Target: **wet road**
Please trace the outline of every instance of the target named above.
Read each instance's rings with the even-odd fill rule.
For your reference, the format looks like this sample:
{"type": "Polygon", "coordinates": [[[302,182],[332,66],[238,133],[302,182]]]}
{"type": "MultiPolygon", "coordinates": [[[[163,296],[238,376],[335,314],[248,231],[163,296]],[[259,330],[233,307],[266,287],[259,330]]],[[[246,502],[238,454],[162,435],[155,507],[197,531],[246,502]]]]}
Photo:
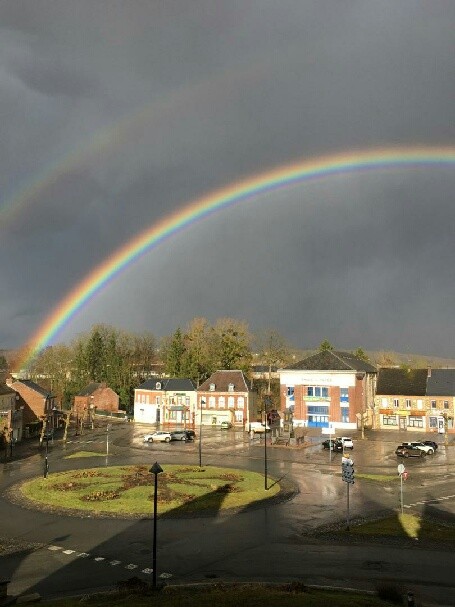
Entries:
{"type": "MultiPolygon", "coordinates": [[[[254,511],[187,520],[159,520],[158,573],[171,575],[175,583],[212,579],[300,579],[305,582],[332,583],[350,582],[370,588],[380,577],[389,576],[417,587],[417,583],[436,584],[447,593],[453,590],[447,565],[454,557],[443,549],[428,552],[407,548],[405,563],[400,548],[314,545],[304,534],[320,525],[344,520],[346,515],[346,484],[340,480],[341,456],[322,450],[319,439],[303,450],[267,446],[268,473],[272,479],[286,478],[298,488],[298,493],[288,502],[254,511]]],[[[93,588],[112,586],[116,581],[135,575],[150,580],[151,564],[152,521],[77,518],[25,510],[2,499],[0,503],[0,536],[18,539],[25,546],[21,552],[2,558],[3,575],[12,579],[10,594],[37,591],[44,596],[58,595],[64,589],[68,593],[88,592],[93,588]]],[[[110,433],[109,457],[103,458],[64,460],[62,447],[57,441],[48,454],[51,471],[68,468],[129,463],[185,463],[197,465],[199,458],[199,443],[143,444],[142,437],[145,430],[133,424],[114,426],[110,433]]],[[[405,506],[423,510],[434,509],[453,517],[455,500],[455,453],[442,447],[430,459],[404,461],[409,473],[403,492],[405,506]]],[[[239,432],[207,429],[203,431],[202,448],[203,465],[222,465],[264,471],[264,442],[239,432]]],[[[355,518],[385,511],[396,512],[400,502],[399,482],[383,484],[358,479],[350,492],[350,517],[355,518]]],[[[397,474],[396,440],[386,441],[355,441],[353,456],[356,474],[397,474]]],[[[2,465],[2,490],[25,477],[42,474],[42,454],[2,465]]],[[[78,437],[71,437],[65,451],[106,451],[106,434],[102,428],[78,437]]]]}

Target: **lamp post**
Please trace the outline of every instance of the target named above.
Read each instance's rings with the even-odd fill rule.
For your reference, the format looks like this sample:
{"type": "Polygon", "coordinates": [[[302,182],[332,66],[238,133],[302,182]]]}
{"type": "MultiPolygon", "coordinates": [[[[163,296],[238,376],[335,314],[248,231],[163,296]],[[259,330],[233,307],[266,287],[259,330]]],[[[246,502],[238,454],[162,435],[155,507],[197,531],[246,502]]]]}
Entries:
{"type": "Polygon", "coordinates": [[[46,449],[45,453],[44,470],[43,474],[44,478],[47,478],[49,469],[48,456],[48,452],[49,434],[47,430],[46,431],[46,449]]]}
{"type": "Polygon", "coordinates": [[[106,456],[110,455],[109,454],[109,435],[110,425],[111,424],[107,423],[106,428],[106,456]]]}
{"type": "Polygon", "coordinates": [[[199,467],[202,468],[202,407],[205,402],[206,402],[204,397],[201,397],[200,402],[200,413],[199,434],[199,467]]]}
{"type": "Polygon", "coordinates": [[[149,471],[150,473],[154,474],[154,515],[153,522],[154,520],[153,529],[153,559],[152,563],[153,573],[153,578],[152,585],[154,589],[156,589],[157,581],[157,519],[157,504],[158,474],[163,472],[163,470],[159,464],[155,462],[149,471]]]}
{"type": "Polygon", "coordinates": [[[264,415],[264,487],[267,492],[268,488],[268,471],[267,467],[268,463],[267,458],[267,411],[271,404],[272,400],[270,394],[265,396],[263,409],[264,415]]]}

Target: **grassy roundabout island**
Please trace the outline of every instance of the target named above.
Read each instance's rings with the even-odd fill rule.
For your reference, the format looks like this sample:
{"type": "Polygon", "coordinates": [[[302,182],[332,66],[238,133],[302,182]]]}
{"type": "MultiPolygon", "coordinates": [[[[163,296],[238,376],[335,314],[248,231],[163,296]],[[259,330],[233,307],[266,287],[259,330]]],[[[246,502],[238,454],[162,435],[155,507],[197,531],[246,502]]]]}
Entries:
{"type": "MultiPolygon", "coordinates": [[[[154,477],[148,465],[134,466],[116,466],[74,470],[50,474],[47,479],[37,478],[23,483],[20,488],[21,495],[38,508],[66,511],[70,514],[83,514],[134,517],[150,517],[152,512],[154,488],[154,477]]],[[[269,489],[265,491],[263,474],[244,470],[206,466],[202,468],[192,466],[163,464],[164,472],[158,476],[158,514],[162,516],[179,516],[216,513],[230,509],[242,509],[277,496],[280,492],[280,485],[269,480],[269,489]]]]}

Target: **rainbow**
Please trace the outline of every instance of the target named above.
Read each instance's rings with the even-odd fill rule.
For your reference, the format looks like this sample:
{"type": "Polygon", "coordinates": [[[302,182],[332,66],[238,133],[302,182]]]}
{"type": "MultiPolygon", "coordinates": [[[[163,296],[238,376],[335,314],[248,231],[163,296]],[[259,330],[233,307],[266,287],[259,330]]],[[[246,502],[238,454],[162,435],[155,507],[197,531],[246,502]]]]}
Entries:
{"type": "Polygon", "coordinates": [[[62,299],[23,348],[22,368],[26,367],[41,350],[46,347],[82,308],[98,293],[137,260],[169,238],[218,211],[269,192],[312,180],[323,179],[337,175],[363,171],[399,169],[440,166],[452,166],[455,162],[455,146],[412,146],[410,147],[392,147],[345,152],[296,162],[292,164],[278,167],[231,184],[208,194],[191,202],[144,230],[118,249],[94,269],[62,299]]]}

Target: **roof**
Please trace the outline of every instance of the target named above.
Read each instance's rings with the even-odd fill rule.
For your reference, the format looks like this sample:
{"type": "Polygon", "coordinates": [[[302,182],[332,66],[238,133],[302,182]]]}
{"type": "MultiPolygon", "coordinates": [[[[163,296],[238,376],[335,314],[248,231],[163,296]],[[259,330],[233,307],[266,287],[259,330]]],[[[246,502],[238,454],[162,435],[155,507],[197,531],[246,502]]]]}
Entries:
{"type": "Polygon", "coordinates": [[[228,386],[233,383],[234,388],[234,392],[249,392],[249,390],[244,374],[241,370],[219,370],[215,372],[205,381],[198,387],[198,392],[205,392],[210,391],[210,385],[215,383],[215,390],[218,392],[229,392],[228,386]]]}
{"type": "Polygon", "coordinates": [[[14,390],[7,385],[5,384],[0,384],[0,395],[15,394],[15,390],[14,390]]]}
{"type": "Polygon", "coordinates": [[[427,384],[427,369],[412,369],[390,368],[379,369],[376,391],[377,395],[392,395],[415,396],[425,396],[427,384]]]}
{"type": "Polygon", "coordinates": [[[101,387],[103,384],[99,382],[92,382],[82,389],[76,396],[89,396],[94,393],[97,389],[101,387]]]}
{"type": "Polygon", "coordinates": [[[427,377],[426,396],[455,396],[455,369],[432,369],[431,372],[427,372],[427,377]]]}
{"type": "Polygon", "coordinates": [[[359,358],[348,352],[324,350],[308,357],[286,368],[286,370],[343,371],[351,371],[371,373],[377,373],[376,367],[369,363],[359,358]]]}
{"type": "Polygon", "coordinates": [[[54,395],[37,384],[31,380],[26,379],[22,379],[15,382],[13,383],[12,388],[17,382],[17,384],[21,384],[38,393],[44,397],[45,398],[52,398],[56,395],[54,395]]]}
{"type": "Polygon", "coordinates": [[[164,378],[154,377],[147,380],[138,386],[138,389],[147,390],[176,391],[184,392],[191,391],[195,391],[195,385],[191,379],[185,378],[164,378]],[[156,385],[158,383],[162,386],[158,389],[156,385]]]}

